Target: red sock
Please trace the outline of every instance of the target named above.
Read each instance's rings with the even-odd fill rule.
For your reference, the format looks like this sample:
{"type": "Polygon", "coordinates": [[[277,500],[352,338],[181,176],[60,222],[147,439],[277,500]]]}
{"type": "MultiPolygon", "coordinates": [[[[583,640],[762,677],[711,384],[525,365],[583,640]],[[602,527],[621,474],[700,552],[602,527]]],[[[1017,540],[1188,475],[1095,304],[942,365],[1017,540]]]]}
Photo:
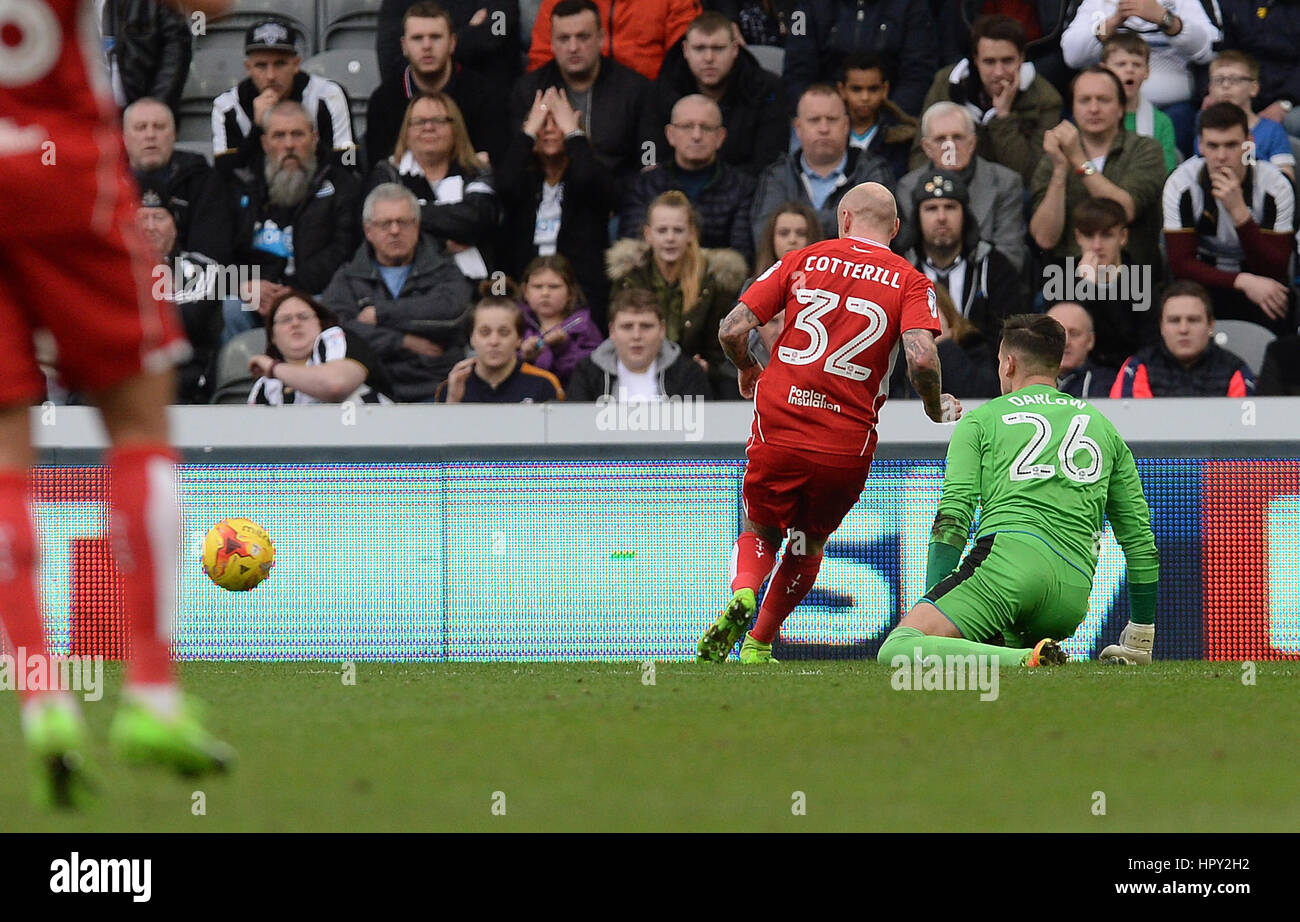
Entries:
{"type": "MultiPolygon", "coordinates": [[[[0,471],[0,620],[8,637],[11,656],[47,656],[47,650],[43,633],[37,586],[38,548],[29,505],[29,480],[26,472],[0,471]]],[[[24,689],[24,701],[32,695],[32,689],[24,689]]],[[[19,660],[14,665],[17,670],[26,668],[19,660]]]]}
{"type": "Polygon", "coordinates": [[[753,532],[743,532],[736,540],[733,548],[731,589],[733,593],[743,588],[749,588],[756,593],[772,571],[775,564],[777,548],[753,532]]]}
{"type": "Polygon", "coordinates": [[[173,684],[174,672],[169,653],[170,631],[177,604],[178,555],[181,541],[181,522],[175,484],[176,454],[166,445],[135,445],[111,451],[108,460],[110,471],[110,535],[115,561],[124,581],[124,594],[131,634],[132,655],[127,676],[128,684],[173,684]]]}
{"type": "Polygon", "coordinates": [[[803,599],[814,584],[822,561],[822,554],[797,555],[786,550],[764,597],[755,626],[750,633],[757,640],[763,643],[772,643],[777,636],[781,625],[788,615],[803,599]]]}

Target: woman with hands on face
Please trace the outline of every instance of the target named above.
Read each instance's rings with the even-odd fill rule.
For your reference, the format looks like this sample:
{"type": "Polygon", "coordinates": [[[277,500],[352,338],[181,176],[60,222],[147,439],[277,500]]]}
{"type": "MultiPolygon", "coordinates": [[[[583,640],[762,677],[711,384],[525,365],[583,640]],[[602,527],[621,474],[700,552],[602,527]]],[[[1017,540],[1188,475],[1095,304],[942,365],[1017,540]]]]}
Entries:
{"type": "Polygon", "coordinates": [[[597,327],[603,327],[609,285],[601,258],[609,245],[608,218],[619,202],[613,176],[597,159],[578,117],[563,91],[553,87],[535,94],[532,107],[508,146],[500,168],[498,188],[508,216],[503,229],[503,262],[509,274],[518,279],[534,258],[561,255],[569,260],[597,327]]]}

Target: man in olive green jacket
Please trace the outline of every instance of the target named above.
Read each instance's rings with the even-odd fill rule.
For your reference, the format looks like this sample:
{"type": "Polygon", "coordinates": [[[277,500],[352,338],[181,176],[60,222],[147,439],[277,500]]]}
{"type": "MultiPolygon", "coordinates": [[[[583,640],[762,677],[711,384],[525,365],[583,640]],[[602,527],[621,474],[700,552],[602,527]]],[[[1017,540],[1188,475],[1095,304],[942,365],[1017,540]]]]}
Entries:
{"type": "MultiPolygon", "coordinates": [[[[1026,36],[1022,24],[1008,16],[982,16],[972,28],[972,56],[938,72],[924,102],[923,112],[936,102],[950,101],[967,108],[977,125],[977,156],[1016,171],[1028,187],[1043,152],[1042,140],[1045,132],[1061,121],[1062,97],[1025,59],[1026,36]]],[[[913,170],[927,162],[918,138],[909,162],[913,170]]]]}

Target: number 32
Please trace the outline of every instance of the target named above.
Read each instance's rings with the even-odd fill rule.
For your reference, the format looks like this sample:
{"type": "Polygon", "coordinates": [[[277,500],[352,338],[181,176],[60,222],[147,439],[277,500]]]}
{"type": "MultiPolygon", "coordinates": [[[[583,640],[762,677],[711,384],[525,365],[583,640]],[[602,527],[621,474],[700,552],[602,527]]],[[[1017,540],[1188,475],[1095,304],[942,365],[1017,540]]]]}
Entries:
{"type": "MultiPolygon", "coordinates": [[[[793,326],[809,336],[809,344],[800,350],[783,345],[776,352],[781,361],[791,365],[807,365],[817,361],[825,352],[829,343],[829,333],[820,318],[839,307],[839,295],[828,290],[799,288],[795,291],[796,299],[806,306],[794,317],[793,326]]],[[[887,329],[888,319],[883,306],[868,300],[852,297],[844,301],[845,310],[868,317],[868,326],[830,355],[825,361],[824,371],[856,381],[864,381],[870,376],[871,368],[850,361],[857,355],[868,348],[882,337],[887,329]]]]}

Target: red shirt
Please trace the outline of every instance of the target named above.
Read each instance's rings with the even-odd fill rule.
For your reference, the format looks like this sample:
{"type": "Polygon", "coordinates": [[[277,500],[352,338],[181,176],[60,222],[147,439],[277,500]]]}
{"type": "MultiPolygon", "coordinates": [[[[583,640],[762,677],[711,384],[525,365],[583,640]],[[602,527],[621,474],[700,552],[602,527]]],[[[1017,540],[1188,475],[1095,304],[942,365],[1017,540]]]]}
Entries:
{"type": "Polygon", "coordinates": [[[101,52],[93,2],[74,0],[16,0],[0,11],[0,236],[10,232],[31,236],[32,229],[83,228],[103,219],[120,190],[118,183],[124,161],[115,108],[101,52]]]}
{"type": "Polygon", "coordinates": [[[879,408],[885,401],[902,331],[916,328],[939,334],[935,291],[927,277],[882,243],[851,237],[823,241],[787,254],[752,284],[740,298],[762,323],[785,309],[785,326],[772,351],[772,360],[760,377],[755,394],[754,439],[794,450],[870,458],[876,443],[875,425],[879,408]]]}

